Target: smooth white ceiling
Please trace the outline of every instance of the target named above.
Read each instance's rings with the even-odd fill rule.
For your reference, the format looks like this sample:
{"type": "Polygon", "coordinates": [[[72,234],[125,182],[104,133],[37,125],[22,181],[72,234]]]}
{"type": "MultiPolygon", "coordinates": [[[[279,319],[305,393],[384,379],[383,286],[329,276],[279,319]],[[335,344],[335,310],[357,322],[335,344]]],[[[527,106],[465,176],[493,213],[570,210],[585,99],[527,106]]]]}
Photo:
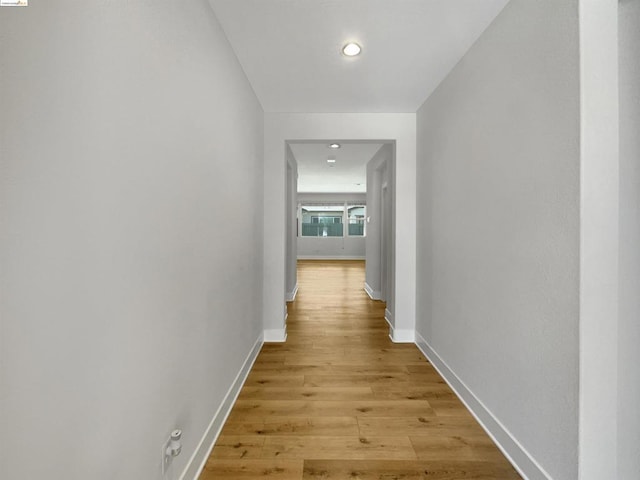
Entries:
{"type": "Polygon", "coordinates": [[[209,0],[265,111],[274,112],[415,112],[465,53],[509,0],[209,0]],[[362,45],[363,51],[359,57],[347,58],[339,52],[346,41],[356,41],[362,45]]]}
{"type": "Polygon", "coordinates": [[[380,148],[383,143],[342,143],[340,149],[334,150],[327,147],[328,143],[291,143],[290,146],[296,160],[298,169],[298,192],[311,192],[316,193],[323,192],[348,192],[353,193],[366,192],[366,165],[380,148]],[[333,155],[336,159],[334,166],[330,167],[326,159],[333,155]]]}

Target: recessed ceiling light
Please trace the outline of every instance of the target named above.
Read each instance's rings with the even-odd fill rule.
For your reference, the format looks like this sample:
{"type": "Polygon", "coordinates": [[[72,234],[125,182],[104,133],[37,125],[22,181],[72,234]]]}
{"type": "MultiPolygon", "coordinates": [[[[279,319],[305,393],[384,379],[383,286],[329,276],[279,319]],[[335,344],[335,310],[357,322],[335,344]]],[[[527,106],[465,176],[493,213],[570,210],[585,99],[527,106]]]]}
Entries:
{"type": "Polygon", "coordinates": [[[350,42],[352,43],[347,43],[342,49],[343,54],[347,56],[356,56],[360,54],[362,49],[361,50],[361,46],[356,43],[350,42]]]}
{"type": "Polygon", "coordinates": [[[330,158],[328,160],[327,158],[327,163],[331,164],[335,164],[336,163],[336,159],[330,158]]]}
{"type": "Polygon", "coordinates": [[[334,149],[338,149],[342,146],[341,145],[337,143],[333,143],[329,145],[329,148],[334,149]]]}

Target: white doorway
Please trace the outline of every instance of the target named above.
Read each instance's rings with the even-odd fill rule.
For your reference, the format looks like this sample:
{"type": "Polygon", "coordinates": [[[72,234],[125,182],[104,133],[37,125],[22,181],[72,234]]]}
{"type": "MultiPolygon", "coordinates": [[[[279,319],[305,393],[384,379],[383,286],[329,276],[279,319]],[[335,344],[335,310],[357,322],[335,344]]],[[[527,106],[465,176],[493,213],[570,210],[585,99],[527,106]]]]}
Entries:
{"type": "Polygon", "coordinates": [[[363,288],[372,299],[386,302],[386,318],[393,332],[394,325],[395,279],[395,141],[322,140],[286,141],[286,181],[287,195],[285,204],[286,230],[286,301],[292,301],[297,291],[296,268],[297,259],[313,259],[342,260],[364,259],[366,264],[366,280],[363,288]],[[354,206],[362,208],[362,229],[350,224],[353,220],[348,213],[354,206]],[[350,158],[349,155],[360,155],[359,159],[350,158]],[[330,220],[332,225],[323,225],[330,220]]]}

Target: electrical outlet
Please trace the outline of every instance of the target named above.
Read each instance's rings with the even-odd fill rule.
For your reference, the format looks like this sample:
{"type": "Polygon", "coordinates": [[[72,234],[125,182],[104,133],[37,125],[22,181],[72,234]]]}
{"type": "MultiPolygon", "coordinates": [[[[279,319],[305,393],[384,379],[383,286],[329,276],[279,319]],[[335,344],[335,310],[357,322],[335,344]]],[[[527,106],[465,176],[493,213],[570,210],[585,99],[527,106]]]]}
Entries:
{"type": "Polygon", "coordinates": [[[169,469],[173,461],[173,457],[177,456],[181,453],[182,449],[181,439],[182,435],[182,431],[180,429],[176,429],[172,431],[170,436],[166,443],[163,446],[162,455],[162,474],[164,478],[169,469]]]}

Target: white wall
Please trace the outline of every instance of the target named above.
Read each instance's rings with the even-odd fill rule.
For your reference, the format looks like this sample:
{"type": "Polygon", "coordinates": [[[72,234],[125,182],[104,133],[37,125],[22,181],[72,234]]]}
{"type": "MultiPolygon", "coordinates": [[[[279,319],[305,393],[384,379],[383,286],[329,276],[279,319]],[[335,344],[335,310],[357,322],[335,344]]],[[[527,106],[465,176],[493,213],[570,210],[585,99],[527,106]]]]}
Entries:
{"type": "Polygon", "coordinates": [[[344,259],[365,259],[365,241],[364,237],[352,237],[346,236],[342,237],[298,237],[298,259],[333,259],[337,260],[344,259]]]}
{"type": "Polygon", "coordinates": [[[640,93],[640,56],[637,49],[640,44],[640,2],[636,0],[621,0],[619,4],[620,76],[620,262],[620,304],[618,381],[619,385],[618,410],[618,457],[619,479],[630,480],[640,478],[640,385],[640,375],[637,370],[640,363],[640,285],[640,93]]]}
{"type": "MultiPolygon", "coordinates": [[[[359,236],[346,236],[341,237],[303,237],[301,236],[297,238],[297,256],[301,259],[365,259],[365,237],[359,236]]],[[[356,193],[298,193],[298,199],[300,203],[309,202],[345,202],[353,201],[366,203],[366,194],[356,193]]],[[[347,227],[345,224],[345,232],[347,227]]]]}
{"type": "Polygon", "coordinates": [[[184,451],[175,461],[171,479],[182,471],[253,346],[261,337],[262,275],[262,198],[263,112],[206,1],[86,2],[52,0],[31,2],[27,8],[0,9],[0,120],[1,124],[0,193],[0,307],[1,479],[160,479],[161,446],[173,428],[183,428],[184,451]]]}
{"type": "Polygon", "coordinates": [[[418,175],[417,340],[467,400],[528,478],[572,479],[577,477],[578,411],[579,232],[580,192],[578,22],[578,1],[512,0],[418,112],[418,175]]]}
{"type": "MultiPolygon", "coordinates": [[[[406,330],[413,330],[415,323],[415,205],[415,114],[350,114],[346,113],[314,114],[265,113],[264,138],[265,175],[264,186],[264,212],[285,212],[285,145],[288,140],[319,140],[323,141],[360,140],[396,140],[396,223],[396,303],[395,320],[397,327],[406,330]]],[[[267,220],[265,215],[264,264],[264,319],[266,331],[284,333],[285,323],[284,315],[285,283],[285,215],[276,215],[267,220]]]]}

